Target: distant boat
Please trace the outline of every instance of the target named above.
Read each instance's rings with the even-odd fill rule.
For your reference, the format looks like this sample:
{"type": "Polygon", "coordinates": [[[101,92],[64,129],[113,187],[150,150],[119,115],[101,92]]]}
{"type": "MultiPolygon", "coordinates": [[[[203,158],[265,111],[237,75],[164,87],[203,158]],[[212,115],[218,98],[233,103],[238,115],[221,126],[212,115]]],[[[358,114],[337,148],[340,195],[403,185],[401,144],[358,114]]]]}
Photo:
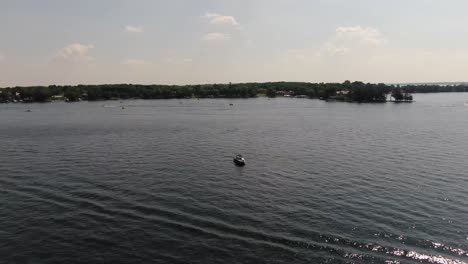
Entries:
{"type": "Polygon", "coordinates": [[[29,109],[28,109],[24,112],[33,112],[29,109]]]}
{"type": "Polygon", "coordinates": [[[245,159],[241,156],[243,155],[239,154],[235,156],[233,160],[236,165],[239,166],[245,166],[245,159]]]}

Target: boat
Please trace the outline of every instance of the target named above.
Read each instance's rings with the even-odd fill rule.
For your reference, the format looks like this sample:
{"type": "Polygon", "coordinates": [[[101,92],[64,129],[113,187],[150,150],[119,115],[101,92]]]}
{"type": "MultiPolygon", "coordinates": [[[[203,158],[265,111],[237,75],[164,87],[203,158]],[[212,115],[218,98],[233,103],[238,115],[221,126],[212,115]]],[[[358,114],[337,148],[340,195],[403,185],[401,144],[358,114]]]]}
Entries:
{"type": "Polygon", "coordinates": [[[233,160],[236,165],[239,166],[245,166],[245,159],[241,156],[243,155],[239,154],[235,156],[233,160]]]}

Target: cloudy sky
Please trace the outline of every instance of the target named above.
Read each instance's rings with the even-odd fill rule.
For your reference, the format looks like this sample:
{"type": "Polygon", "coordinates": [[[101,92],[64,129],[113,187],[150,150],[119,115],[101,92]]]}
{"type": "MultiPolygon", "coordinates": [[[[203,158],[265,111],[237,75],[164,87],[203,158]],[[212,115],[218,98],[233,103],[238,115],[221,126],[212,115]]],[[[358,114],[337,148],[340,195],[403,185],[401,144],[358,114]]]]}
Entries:
{"type": "Polygon", "coordinates": [[[468,1],[462,0],[205,0],[0,0],[0,86],[96,83],[142,83],[175,84],[265,81],[281,81],[340,82],[348,79],[376,82],[468,81],[468,1]]]}

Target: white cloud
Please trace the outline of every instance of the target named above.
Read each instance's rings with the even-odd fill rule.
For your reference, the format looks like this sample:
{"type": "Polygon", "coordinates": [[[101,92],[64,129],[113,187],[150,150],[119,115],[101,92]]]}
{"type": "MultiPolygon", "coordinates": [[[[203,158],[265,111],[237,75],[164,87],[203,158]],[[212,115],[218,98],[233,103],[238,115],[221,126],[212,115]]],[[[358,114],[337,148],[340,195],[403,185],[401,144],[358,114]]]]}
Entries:
{"type": "Polygon", "coordinates": [[[162,59],[164,63],[173,64],[187,64],[193,62],[193,59],[189,58],[183,58],[169,57],[169,58],[162,59]]]}
{"type": "Polygon", "coordinates": [[[322,45],[321,55],[325,54],[333,56],[337,55],[341,55],[349,53],[356,49],[369,48],[378,46],[386,41],[382,33],[377,29],[370,27],[352,26],[350,27],[340,27],[336,28],[335,33],[329,40],[322,45]]]}
{"type": "Polygon", "coordinates": [[[240,25],[235,18],[236,17],[230,16],[228,16],[215,13],[207,13],[202,17],[209,19],[210,23],[210,24],[217,25],[225,25],[236,26],[240,26],[240,25]]]}
{"type": "Polygon", "coordinates": [[[301,61],[305,61],[307,58],[308,57],[304,54],[307,53],[303,50],[295,49],[290,49],[286,51],[286,55],[288,59],[292,59],[301,61]]]}
{"type": "Polygon", "coordinates": [[[382,43],[384,40],[382,35],[380,31],[374,28],[370,27],[363,28],[360,26],[356,26],[354,27],[339,27],[335,30],[336,32],[336,38],[351,40],[356,40],[364,44],[376,45],[382,43]]]}
{"type": "Polygon", "coordinates": [[[231,39],[231,36],[229,34],[216,32],[211,32],[213,33],[208,33],[203,36],[202,39],[208,41],[214,41],[227,40],[231,39]]]}
{"type": "Polygon", "coordinates": [[[142,33],[144,32],[144,28],[141,26],[136,26],[126,25],[124,29],[126,31],[124,32],[131,33],[142,33]]]}
{"type": "Polygon", "coordinates": [[[351,48],[345,47],[338,47],[332,42],[328,42],[324,44],[322,48],[322,51],[324,51],[329,55],[333,56],[338,55],[342,55],[350,52],[351,50],[351,48]]]}
{"type": "Polygon", "coordinates": [[[94,46],[92,45],[85,45],[78,43],[74,43],[67,46],[66,46],[56,53],[55,58],[58,59],[62,60],[79,61],[90,60],[94,59],[89,55],[90,50],[94,48],[94,46]]]}
{"type": "Polygon", "coordinates": [[[147,64],[147,62],[143,60],[139,59],[127,59],[123,61],[122,64],[127,65],[142,65],[147,64]]]}

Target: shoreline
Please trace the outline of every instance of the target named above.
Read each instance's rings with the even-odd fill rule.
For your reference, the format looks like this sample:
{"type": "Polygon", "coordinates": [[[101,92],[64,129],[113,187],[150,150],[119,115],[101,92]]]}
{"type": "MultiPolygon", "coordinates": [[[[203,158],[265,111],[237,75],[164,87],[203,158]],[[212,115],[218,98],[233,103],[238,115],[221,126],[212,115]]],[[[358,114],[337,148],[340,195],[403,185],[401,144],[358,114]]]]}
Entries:
{"type": "Polygon", "coordinates": [[[379,101],[349,101],[345,100],[323,99],[318,98],[298,97],[271,97],[257,96],[255,97],[249,97],[245,98],[241,97],[216,97],[208,98],[210,97],[198,98],[197,97],[191,98],[152,98],[148,99],[140,98],[127,98],[111,99],[89,100],[65,101],[66,100],[44,101],[28,101],[6,102],[0,102],[0,105],[19,104],[42,104],[65,103],[73,103],[88,102],[92,103],[105,102],[113,102],[120,101],[120,103],[124,103],[121,101],[140,100],[145,101],[149,101],[153,100],[156,101],[185,100],[185,101],[192,100],[241,100],[262,99],[266,99],[270,100],[275,99],[283,99],[287,100],[292,99],[299,99],[316,100],[323,101],[329,103],[347,103],[370,104],[399,103],[413,103],[417,101],[413,100],[405,100],[397,101],[393,100],[379,101]]]}
{"type": "Polygon", "coordinates": [[[60,86],[55,85],[43,86],[16,87],[0,88],[0,103],[17,103],[46,102],[63,101],[67,102],[86,101],[105,101],[133,99],[159,99],[189,99],[193,98],[202,99],[206,98],[215,99],[219,98],[228,99],[242,99],[262,97],[274,98],[279,97],[304,98],[352,102],[372,103],[390,101],[413,101],[411,93],[452,92],[468,92],[468,84],[442,86],[438,85],[389,85],[381,83],[370,83],[346,81],[342,83],[279,82],[211,84],[197,85],[146,85],[124,84],[88,85],[60,86]],[[389,97],[395,100],[388,100],[389,97]]]}

